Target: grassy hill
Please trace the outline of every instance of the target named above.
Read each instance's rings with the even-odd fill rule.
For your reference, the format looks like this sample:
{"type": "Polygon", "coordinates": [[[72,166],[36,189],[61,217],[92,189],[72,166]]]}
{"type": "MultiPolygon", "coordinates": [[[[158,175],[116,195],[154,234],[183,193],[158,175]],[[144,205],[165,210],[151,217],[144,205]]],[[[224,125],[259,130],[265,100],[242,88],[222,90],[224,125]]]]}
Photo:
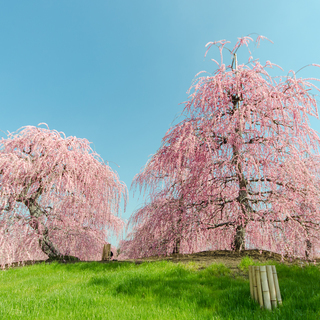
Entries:
{"type": "Polygon", "coordinates": [[[318,266],[309,265],[304,267],[283,265],[270,262],[268,264],[276,264],[283,302],[282,306],[273,311],[261,310],[258,304],[250,300],[250,294],[247,265],[254,263],[250,258],[243,258],[236,271],[228,268],[222,264],[214,264],[204,267],[194,262],[184,264],[165,261],[137,264],[126,262],[111,262],[107,263],[91,262],[83,262],[64,264],[56,262],[49,264],[45,263],[0,271],[0,319],[156,319],[282,319],[320,319],[320,270],[318,266]]]}

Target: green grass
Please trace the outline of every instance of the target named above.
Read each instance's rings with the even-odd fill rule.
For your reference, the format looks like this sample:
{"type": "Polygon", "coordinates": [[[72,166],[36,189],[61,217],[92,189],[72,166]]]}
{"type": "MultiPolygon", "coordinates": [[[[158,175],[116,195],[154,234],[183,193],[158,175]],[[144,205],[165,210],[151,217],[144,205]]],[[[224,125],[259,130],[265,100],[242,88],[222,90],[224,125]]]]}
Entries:
{"type": "Polygon", "coordinates": [[[138,319],[265,319],[320,319],[320,269],[314,266],[301,267],[295,266],[276,265],[283,302],[283,306],[273,311],[261,310],[258,304],[251,300],[247,273],[248,259],[244,258],[239,266],[239,272],[233,272],[221,264],[214,264],[206,268],[198,269],[199,265],[193,262],[186,265],[170,263],[166,261],[140,264],[122,263],[115,262],[102,264],[97,262],[68,264],[42,264],[0,271],[0,319],[138,319]]]}
{"type": "Polygon", "coordinates": [[[255,263],[251,257],[245,256],[247,257],[242,258],[240,264],[238,266],[239,269],[244,272],[248,272],[249,266],[251,265],[255,265],[258,263],[255,263]]]}

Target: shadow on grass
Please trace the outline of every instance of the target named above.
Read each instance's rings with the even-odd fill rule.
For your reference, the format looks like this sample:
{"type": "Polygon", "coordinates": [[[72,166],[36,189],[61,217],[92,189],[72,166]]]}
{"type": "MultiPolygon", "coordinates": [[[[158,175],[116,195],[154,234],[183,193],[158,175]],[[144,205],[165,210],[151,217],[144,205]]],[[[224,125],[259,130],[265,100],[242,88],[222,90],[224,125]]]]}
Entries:
{"type": "Polygon", "coordinates": [[[222,265],[214,265],[200,271],[188,270],[188,266],[177,265],[166,262],[160,264],[158,270],[156,264],[151,268],[147,265],[143,264],[134,268],[136,272],[126,273],[113,282],[107,275],[101,275],[92,277],[87,286],[103,286],[111,295],[124,299],[129,298],[136,301],[139,305],[152,302],[165,308],[178,308],[183,310],[186,306],[195,313],[197,320],[199,315],[201,319],[212,319],[212,315],[215,313],[220,316],[222,309],[226,307],[227,301],[231,300],[231,307],[241,305],[244,310],[254,310],[259,308],[256,304],[249,299],[250,292],[247,281],[240,279],[235,279],[229,276],[230,270],[222,265]]]}
{"type": "MultiPolygon", "coordinates": [[[[308,266],[303,268],[296,266],[292,267],[276,264],[282,297],[283,305],[272,312],[260,309],[259,305],[250,299],[249,281],[242,278],[230,276],[227,268],[215,265],[200,271],[189,270],[184,266],[178,265],[167,267],[163,264],[158,268],[143,272],[144,264],[135,267],[134,269],[140,268],[140,272],[125,273],[121,278],[114,282],[109,278],[103,275],[92,277],[88,284],[90,286],[101,286],[107,289],[114,296],[126,297],[134,299],[140,303],[144,301],[150,301],[166,307],[175,307],[182,308],[186,305],[193,305],[196,314],[201,314],[204,319],[215,316],[221,319],[320,319],[320,272],[318,267],[308,266]]],[[[104,267],[106,271],[112,269],[112,265],[104,267]]],[[[128,266],[121,265],[120,269],[124,271],[128,266]]]]}
{"type": "Polygon", "coordinates": [[[59,261],[53,261],[49,263],[42,262],[42,265],[48,265],[53,268],[55,269],[59,269],[71,272],[75,272],[87,270],[90,271],[95,271],[99,272],[102,271],[113,270],[126,269],[134,267],[135,265],[134,263],[130,262],[120,261],[122,262],[116,261],[103,262],[101,261],[85,261],[69,262],[67,263],[59,261]]]}

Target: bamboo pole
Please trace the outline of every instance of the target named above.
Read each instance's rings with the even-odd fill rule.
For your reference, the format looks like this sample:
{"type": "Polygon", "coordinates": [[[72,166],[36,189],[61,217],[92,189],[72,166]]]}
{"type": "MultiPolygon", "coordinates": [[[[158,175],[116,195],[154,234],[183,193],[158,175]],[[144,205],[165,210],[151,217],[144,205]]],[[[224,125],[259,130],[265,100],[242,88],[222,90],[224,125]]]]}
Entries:
{"type": "Polygon", "coordinates": [[[111,244],[105,244],[103,248],[102,259],[102,261],[109,260],[110,258],[111,244]]]}
{"type": "Polygon", "coordinates": [[[267,265],[266,267],[268,282],[270,294],[272,308],[275,309],[277,306],[277,300],[275,286],[274,282],[274,278],[273,274],[272,267],[271,265],[267,265]]]}
{"type": "Polygon", "coordinates": [[[278,278],[275,266],[273,265],[272,267],[274,283],[275,285],[276,294],[278,303],[280,304],[278,305],[282,305],[282,301],[280,291],[279,285],[278,278]]]}
{"type": "Polygon", "coordinates": [[[254,294],[253,285],[253,281],[252,276],[253,278],[253,274],[252,267],[254,266],[249,266],[249,276],[250,290],[250,294],[252,299],[254,299],[254,294]]]}
{"type": "Polygon", "coordinates": [[[104,261],[105,256],[106,252],[106,245],[104,245],[103,248],[102,256],[101,260],[104,261]]]}
{"type": "Polygon", "coordinates": [[[268,283],[266,271],[266,266],[260,266],[261,281],[262,287],[263,297],[264,303],[264,307],[269,310],[273,309],[271,307],[270,295],[268,283]]]}
{"type": "Polygon", "coordinates": [[[111,244],[107,244],[107,260],[110,260],[111,248],[111,244]]]}
{"type": "Polygon", "coordinates": [[[258,301],[258,297],[257,286],[255,272],[256,274],[255,269],[255,268],[256,267],[252,266],[252,274],[253,290],[254,300],[257,301],[258,301]]]}
{"type": "Polygon", "coordinates": [[[263,308],[264,304],[262,292],[261,283],[260,272],[260,268],[259,266],[255,266],[255,272],[257,288],[258,296],[258,300],[261,308],[263,308]]]}

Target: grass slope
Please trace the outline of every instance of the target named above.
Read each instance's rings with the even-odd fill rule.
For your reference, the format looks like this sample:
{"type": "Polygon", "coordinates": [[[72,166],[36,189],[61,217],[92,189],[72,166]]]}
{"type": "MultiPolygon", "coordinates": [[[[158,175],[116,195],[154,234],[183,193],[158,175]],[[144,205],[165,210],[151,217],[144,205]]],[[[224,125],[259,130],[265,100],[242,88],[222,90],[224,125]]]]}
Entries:
{"type": "Polygon", "coordinates": [[[252,263],[251,259],[245,257],[239,266],[239,272],[232,272],[223,265],[214,264],[202,270],[196,263],[176,264],[167,261],[139,264],[114,262],[110,263],[84,262],[72,264],[42,264],[0,271],[0,319],[138,319],[266,319],[320,319],[320,269],[314,266],[301,267],[276,264],[283,302],[283,306],[273,311],[261,310],[258,304],[250,300],[250,293],[247,266],[252,263]]]}

